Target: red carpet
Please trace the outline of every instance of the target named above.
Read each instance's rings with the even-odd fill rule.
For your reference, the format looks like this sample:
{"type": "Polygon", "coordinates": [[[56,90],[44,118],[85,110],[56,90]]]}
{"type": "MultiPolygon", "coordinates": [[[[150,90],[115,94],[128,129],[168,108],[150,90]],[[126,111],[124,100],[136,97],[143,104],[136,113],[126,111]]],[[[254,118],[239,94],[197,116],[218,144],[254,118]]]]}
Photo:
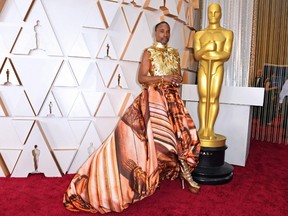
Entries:
{"type": "MultiPolygon", "coordinates": [[[[288,145],[273,144],[256,141],[251,142],[250,154],[245,168],[236,166],[235,167],[233,180],[227,184],[214,186],[206,185],[202,185],[200,193],[196,195],[188,192],[188,188],[182,191],[180,181],[164,181],[154,195],[132,205],[122,213],[108,213],[107,216],[132,215],[142,216],[146,215],[183,216],[187,215],[206,216],[237,216],[242,215],[281,216],[288,215],[288,145]]],[[[80,212],[70,212],[65,209],[62,204],[62,196],[73,175],[66,175],[61,178],[47,178],[40,174],[38,175],[32,175],[27,178],[0,178],[0,193],[1,197],[0,208],[0,216],[34,215],[45,216],[63,216],[92,215],[92,214],[80,212]]]]}

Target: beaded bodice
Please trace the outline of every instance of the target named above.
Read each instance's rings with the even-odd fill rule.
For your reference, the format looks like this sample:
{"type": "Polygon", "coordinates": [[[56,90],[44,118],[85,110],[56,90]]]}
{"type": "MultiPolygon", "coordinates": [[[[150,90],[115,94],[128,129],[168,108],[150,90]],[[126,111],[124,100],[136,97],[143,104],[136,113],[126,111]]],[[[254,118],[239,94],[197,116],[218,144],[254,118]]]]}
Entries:
{"type": "Polygon", "coordinates": [[[150,58],[152,66],[151,70],[149,71],[149,75],[152,76],[172,75],[176,75],[180,73],[179,72],[180,59],[178,51],[175,49],[162,44],[158,42],[156,42],[146,50],[151,54],[150,58]]]}

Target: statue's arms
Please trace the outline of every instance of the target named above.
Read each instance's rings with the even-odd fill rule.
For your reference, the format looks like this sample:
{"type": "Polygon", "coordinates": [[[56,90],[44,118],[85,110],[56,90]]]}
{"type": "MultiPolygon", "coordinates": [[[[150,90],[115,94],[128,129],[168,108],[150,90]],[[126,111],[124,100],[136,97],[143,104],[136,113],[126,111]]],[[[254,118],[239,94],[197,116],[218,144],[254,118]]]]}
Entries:
{"type": "Polygon", "coordinates": [[[225,35],[226,35],[226,41],[225,43],[223,52],[221,52],[220,57],[221,60],[226,61],[230,58],[231,54],[231,53],[233,42],[234,35],[232,31],[227,31],[225,35]]]}
{"type": "MultiPolygon", "coordinates": [[[[222,46],[218,47],[221,42],[217,41],[217,37],[216,39],[212,37],[201,47],[200,38],[202,34],[195,33],[194,45],[195,59],[199,61],[200,60],[206,60],[223,61],[227,61],[230,57],[232,48],[233,40],[233,33],[234,32],[225,30],[226,31],[222,31],[222,34],[225,38],[225,43],[222,48],[222,46]]],[[[203,40],[202,43],[203,45],[203,40]]]]}
{"type": "Polygon", "coordinates": [[[195,34],[194,41],[194,49],[195,59],[199,61],[202,60],[205,55],[206,54],[212,51],[215,51],[216,49],[216,45],[215,41],[211,40],[210,40],[205,44],[202,47],[201,44],[200,39],[203,33],[199,32],[195,34]]]}

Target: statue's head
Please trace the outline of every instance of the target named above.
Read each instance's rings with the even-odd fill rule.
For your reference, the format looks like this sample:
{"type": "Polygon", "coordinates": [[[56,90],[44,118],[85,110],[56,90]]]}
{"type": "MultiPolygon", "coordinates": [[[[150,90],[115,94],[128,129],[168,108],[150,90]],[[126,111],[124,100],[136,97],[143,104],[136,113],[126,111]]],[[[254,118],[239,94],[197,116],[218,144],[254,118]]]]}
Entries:
{"type": "Polygon", "coordinates": [[[208,16],[209,22],[210,24],[214,24],[219,23],[222,16],[221,7],[219,4],[213,3],[214,4],[210,4],[208,8],[208,16]]]}

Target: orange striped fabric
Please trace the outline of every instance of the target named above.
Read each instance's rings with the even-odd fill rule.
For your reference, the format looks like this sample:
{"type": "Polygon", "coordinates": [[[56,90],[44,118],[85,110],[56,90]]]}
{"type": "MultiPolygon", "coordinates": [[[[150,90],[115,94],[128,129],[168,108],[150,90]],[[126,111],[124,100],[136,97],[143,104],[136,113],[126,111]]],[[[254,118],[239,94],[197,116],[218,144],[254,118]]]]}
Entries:
{"type": "Polygon", "coordinates": [[[180,169],[178,160],[180,158],[186,161],[192,171],[197,166],[200,149],[200,143],[197,134],[194,122],[187,111],[179,95],[177,88],[168,85],[153,86],[145,87],[142,92],[135,100],[127,110],[118,123],[116,128],[113,132],[104,142],[88,159],[80,168],[72,180],[65,193],[63,201],[66,208],[72,211],[85,211],[93,213],[121,212],[131,204],[153,194],[163,179],[174,179],[178,177],[180,169]]]}

